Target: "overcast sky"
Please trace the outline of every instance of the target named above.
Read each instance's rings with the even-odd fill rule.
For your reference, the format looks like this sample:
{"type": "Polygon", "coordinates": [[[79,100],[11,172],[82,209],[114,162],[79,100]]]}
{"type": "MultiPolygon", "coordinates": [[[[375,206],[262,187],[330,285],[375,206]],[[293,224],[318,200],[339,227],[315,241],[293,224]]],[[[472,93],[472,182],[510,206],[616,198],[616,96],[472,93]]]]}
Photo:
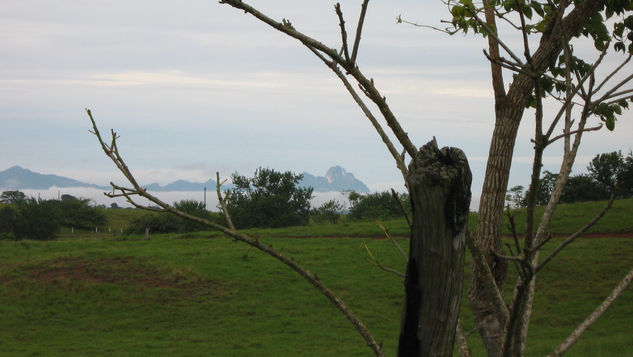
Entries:
{"type": "MultiPolygon", "coordinates": [[[[99,184],[122,180],[91,134],[84,108],[90,108],[104,133],[113,128],[121,135],[119,145],[129,165],[142,183],[158,182],[163,184],[179,179],[205,181],[219,171],[225,177],[236,171],[249,176],[257,166],[323,175],[330,166],[341,165],[375,190],[403,187],[398,170],[379,137],[333,74],[304,47],[242,12],[213,0],[180,2],[166,1],[1,1],[0,7],[0,171],[16,164],[40,173],[51,173],[99,184]]],[[[440,20],[448,17],[442,1],[375,1],[371,1],[357,63],[367,76],[371,76],[414,143],[419,147],[436,136],[440,146],[458,146],[466,152],[474,174],[473,194],[479,196],[494,116],[488,64],[482,54],[485,42],[476,36],[449,36],[438,32],[395,23],[398,15],[420,23],[441,26],[440,20]]],[[[335,48],[341,45],[333,4],[326,1],[252,1],[255,6],[275,19],[290,19],[295,28],[335,48]]],[[[587,136],[575,171],[582,172],[595,153],[617,150],[630,151],[633,128],[630,111],[619,121],[614,134],[605,130],[587,136]]],[[[530,142],[532,132],[529,115],[521,128],[510,185],[527,184],[532,152],[530,142]]],[[[361,1],[343,1],[349,33],[353,32],[361,1]]],[[[558,171],[560,152],[555,147],[546,152],[546,169],[558,171]]]]}

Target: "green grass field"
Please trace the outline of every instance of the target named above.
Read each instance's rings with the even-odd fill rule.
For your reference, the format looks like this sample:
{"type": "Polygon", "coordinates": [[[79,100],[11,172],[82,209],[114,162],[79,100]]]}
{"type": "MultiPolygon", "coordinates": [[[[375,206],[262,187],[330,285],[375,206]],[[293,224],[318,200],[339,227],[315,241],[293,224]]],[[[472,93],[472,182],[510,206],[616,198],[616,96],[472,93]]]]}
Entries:
{"type": "MultiPolygon", "coordinates": [[[[262,237],[383,237],[384,233],[374,221],[351,221],[343,216],[338,224],[315,224],[277,229],[257,229],[245,230],[243,232],[262,237]]],[[[607,202],[587,202],[572,204],[563,204],[558,207],[550,226],[550,231],[558,235],[571,234],[581,227],[604,207],[607,202]]],[[[588,233],[633,233],[633,199],[616,200],[611,209],[588,233]]],[[[75,231],[76,235],[72,235],[69,228],[63,228],[60,237],[92,236],[101,237],[109,237],[119,234],[125,230],[132,219],[148,213],[142,210],[126,209],[103,209],[108,221],[107,225],[99,228],[98,234],[93,234],[94,230],[75,231]]],[[[395,236],[406,237],[409,233],[408,227],[404,219],[393,219],[382,222],[388,227],[391,234],[395,236]]],[[[515,217],[518,233],[522,234],[525,229],[525,209],[512,210],[515,217]]],[[[469,223],[471,230],[476,231],[477,213],[471,213],[469,223]]],[[[509,235],[508,220],[506,216],[503,228],[503,233],[509,235]]],[[[205,232],[204,236],[222,236],[216,232],[205,232]]],[[[538,218],[542,213],[542,208],[537,208],[538,218]]]]}
{"type": "MultiPolygon", "coordinates": [[[[93,355],[137,356],[142,355],[189,356],[370,356],[371,352],[338,311],[301,278],[273,259],[240,243],[212,234],[202,232],[184,235],[152,235],[150,241],[134,236],[110,235],[82,238],[76,235],[51,241],[0,241],[0,356],[80,356],[93,355]]],[[[383,233],[372,223],[341,222],[341,224],[254,231],[259,237],[312,270],[346,301],[384,345],[387,355],[395,355],[403,298],[402,280],[396,276],[377,269],[367,261],[364,244],[368,245],[385,265],[404,271],[404,262],[388,240],[372,238],[383,233]]],[[[528,356],[545,356],[591,311],[598,305],[633,264],[633,238],[606,238],[579,239],[542,271],[537,280],[538,287],[528,344],[528,356]]],[[[569,356],[629,356],[633,340],[633,289],[629,288],[615,304],[569,352],[569,356]]],[[[467,331],[473,327],[465,295],[462,315],[467,331]]],[[[483,354],[476,332],[469,339],[475,357],[483,354]]],[[[404,220],[384,222],[393,233],[403,232],[404,220]]],[[[625,207],[618,215],[627,217],[630,225],[632,211],[625,207]]],[[[547,252],[561,240],[557,238],[544,248],[547,252]]],[[[470,269],[467,262],[465,284],[469,283],[470,269]]],[[[399,242],[406,247],[407,239],[402,237],[399,242]]]]}

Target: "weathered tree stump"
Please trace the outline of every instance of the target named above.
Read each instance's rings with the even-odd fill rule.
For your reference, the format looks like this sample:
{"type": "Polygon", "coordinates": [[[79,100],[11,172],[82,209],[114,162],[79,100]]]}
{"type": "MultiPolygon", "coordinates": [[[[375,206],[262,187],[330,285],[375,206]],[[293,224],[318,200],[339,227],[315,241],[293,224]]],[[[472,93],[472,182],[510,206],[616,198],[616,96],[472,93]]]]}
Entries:
{"type": "Polygon", "coordinates": [[[439,149],[434,139],[420,149],[416,156],[409,165],[408,184],[412,209],[412,223],[410,239],[410,250],[405,281],[406,299],[399,341],[398,356],[452,356],[462,289],[466,233],[471,195],[470,187],[472,178],[467,159],[462,151],[456,148],[447,148],[439,149]]]}

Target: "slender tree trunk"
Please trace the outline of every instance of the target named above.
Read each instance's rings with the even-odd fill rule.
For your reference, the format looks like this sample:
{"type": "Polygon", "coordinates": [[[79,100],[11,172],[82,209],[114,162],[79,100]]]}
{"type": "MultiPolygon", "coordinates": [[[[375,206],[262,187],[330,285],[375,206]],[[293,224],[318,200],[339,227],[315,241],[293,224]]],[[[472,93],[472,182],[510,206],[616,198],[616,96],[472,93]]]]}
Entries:
{"type": "MultiPolygon", "coordinates": [[[[492,138],[487,168],[480,203],[478,228],[476,237],[479,245],[485,254],[498,287],[502,286],[507,273],[507,262],[496,258],[494,253],[504,254],[503,243],[501,239],[501,228],[506,192],[515,143],[523,108],[502,107],[497,114],[497,121],[492,138]]],[[[482,278],[478,269],[474,265],[473,276],[469,297],[470,303],[478,330],[482,337],[489,356],[499,356],[506,321],[500,316],[496,316],[487,298],[488,294],[485,290],[485,285],[480,282],[482,278]]]]}
{"type": "Polygon", "coordinates": [[[432,141],[423,147],[409,165],[408,184],[412,209],[412,225],[410,241],[410,252],[405,282],[406,298],[399,343],[398,356],[452,356],[461,297],[466,233],[470,200],[471,173],[465,156],[461,150],[454,148],[438,148],[436,142],[432,141]]]}
{"type": "MultiPolygon", "coordinates": [[[[497,285],[501,289],[507,273],[507,263],[495,258],[494,253],[502,253],[501,226],[505,198],[516,138],[524,110],[534,89],[534,79],[528,73],[520,73],[513,80],[506,95],[495,96],[495,126],[491,141],[485,179],[480,202],[478,229],[476,237],[478,244],[486,256],[497,285]]],[[[591,16],[602,9],[607,0],[593,0],[579,3],[561,21],[554,19],[549,23],[538,47],[531,58],[530,69],[534,74],[543,73],[561,52],[565,42],[579,31],[591,16]]],[[[493,313],[492,304],[487,298],[479,271],[474,267],[473,276],[469,298],[475,321],[489,356],[496,357],[500,355],[507,321],[493,313]]]]}

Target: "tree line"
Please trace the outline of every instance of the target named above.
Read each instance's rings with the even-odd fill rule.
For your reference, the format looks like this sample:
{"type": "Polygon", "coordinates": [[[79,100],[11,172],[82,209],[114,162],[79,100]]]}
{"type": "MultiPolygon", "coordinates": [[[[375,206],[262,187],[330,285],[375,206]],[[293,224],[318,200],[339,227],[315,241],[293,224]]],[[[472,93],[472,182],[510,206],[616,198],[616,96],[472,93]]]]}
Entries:
{"type": "MultiPolygon", "coordinates": [[[[629,152],[628,156],[623,156],[620,150],[611,152],[599,154],[592,159],[587,167],[588,172],[570,176],[561,196],[560,202],[567,203],[607,200],[615,193],[617,199],[633,197],[633,153],[629,152]]],[[[545,170],[540,178],[536,192],[536,205],[546,205],[551,196],[558,178],[558,174],[545,170]]],[[[509,189],[506,198],[507,205],[513,208],[527,207],[529,191],[523,185],[518,185],[509,189]]]]}
{"type": "Polygon", "coordinates": [[[91,199],[77,198],[71,195],[63,194],[59,200],[45,200],[38,198],[28,197],[21,191],[4,191],[0,197],[0,202],[5,204],[0,209],[0,238],[14,240],[27,239],[46,240],[54,238],[62,227],[78,229],[91,229],[107,224],[107,218],[102,211],[90,205],[91,199]]]}
{"type": "MultiPolygon", "coordinates": [[[[258,168],[252,178],[235,173],[231,176],[235,187],[226,191],[225,202],[237,228],[274,228],[301,225],[306,225],[312,222],[320,224],[337,224],[343,215],[352,220],[378,220],[400,217],[411,210],[408,195],[383,192],[364,194],[348,192],[349,206],[336,200],[330,200],[317,207],[311,207],[310,201],[313,197],[313,188],[299,186],[303,176],[290,171],[282,172],[267,168],[258,168]]],[[[0,197],[0,202],[5,203],[0,209],[0,238],[13,240],[28,239],[46,240],[54,238],[62,227],[78,229],[92,229],[107,224],[107,218],[103,211],[91,205],[91,200],[70,195],[62,195],[60,200],[45,200],[28,197],[21,191],[4,191],[0,197]]],[[[126,234],[143,234],[147,228],[153,233],[182,233],[206,230],[204,225],[175,216],[152,213],[147,213],[132,220],[126,230],[126,234]]],[[[175,208],[197,217],[219,223],[223,222],[224,218],[220,213],[208,211],[203,202],[192,200],[182,200],[174,203],[175,208]]]]}
{"type": "MultiPolygon", "coordinates": [[[[225,191],[224,202],[236,228],[275,228],[291,226],[306,225],[312,222],[320,224],[337,224],[343,215],[352,220],[385,219],[400,217],[411,210],[408,195],[383,192],[361,194],[353,192],[346,192],[350,203],[349,207],[336,200],[330,200],[317,207],[311,207],[310,201],[313,197],[313,188],[300,186],[303,175],[288,171],[282,172],[272,169],[259,167],[250,178],[235,172],[232,176],[233,189],[225,191]]],[[[204,225],[186,220],[178,216],[149,213],[133,220],[126,232],[139,234],[144,232],[146,228],[155,233],[180,233],[204,230],[204,225]]],[[[183,200],[174,203],[175,208],[191,215],[218,223],[225,222],[221,213],[207,211],[203,203],[195,200],[183,200]]]]}

